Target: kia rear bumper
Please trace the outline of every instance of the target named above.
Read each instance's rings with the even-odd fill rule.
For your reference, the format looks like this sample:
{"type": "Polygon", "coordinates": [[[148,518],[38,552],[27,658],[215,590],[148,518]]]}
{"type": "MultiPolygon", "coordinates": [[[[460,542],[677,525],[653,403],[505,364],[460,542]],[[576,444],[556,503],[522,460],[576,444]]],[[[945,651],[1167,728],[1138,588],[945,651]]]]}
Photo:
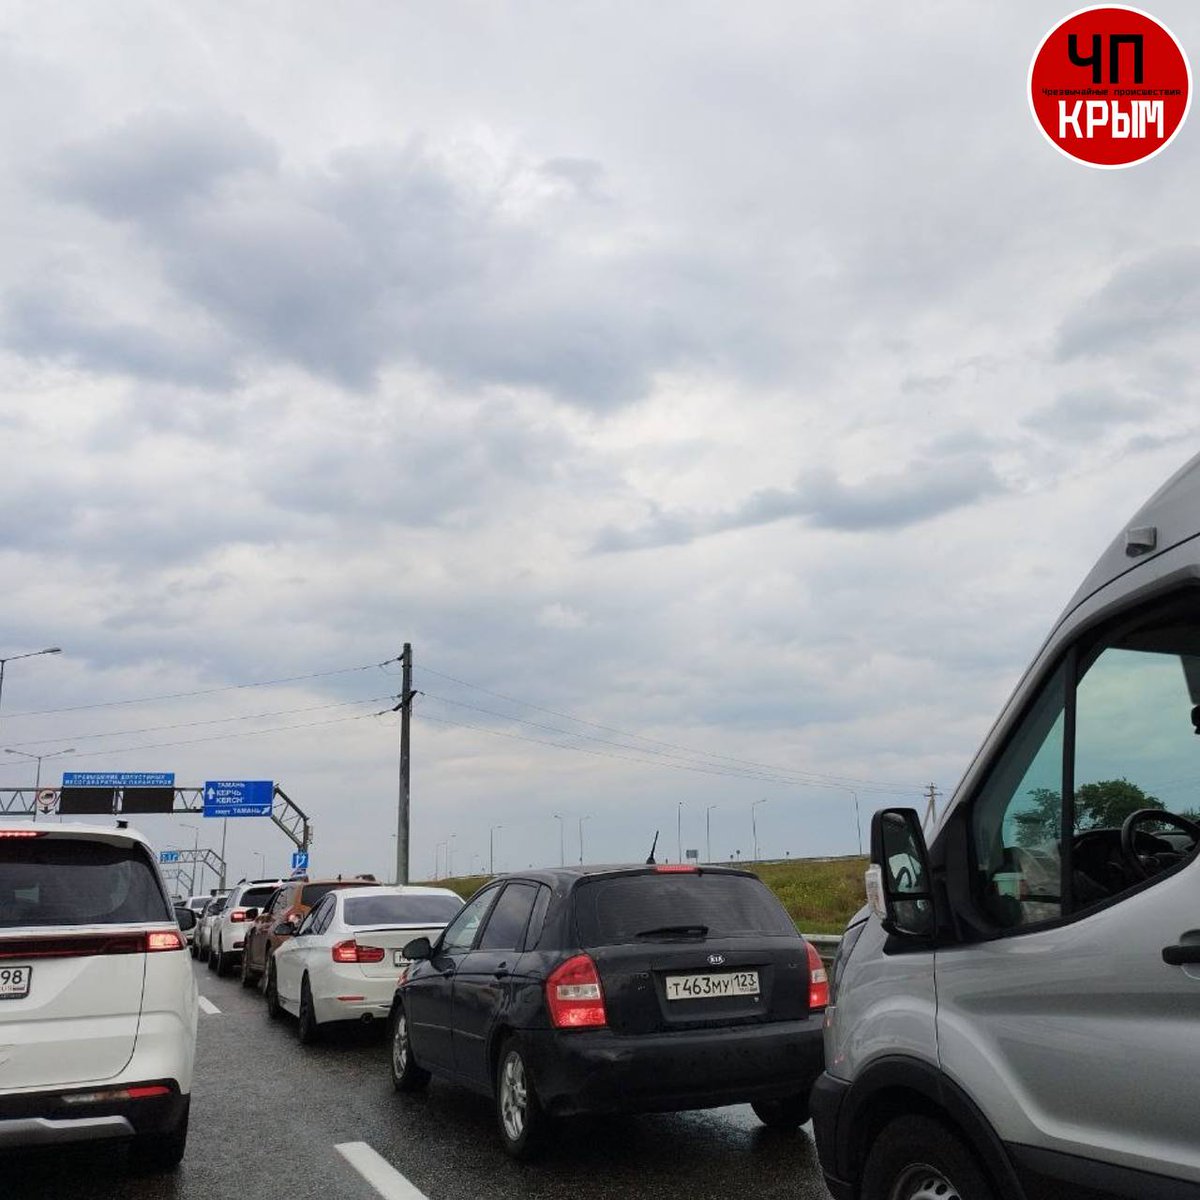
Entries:
{"type": "Polygon", "coordinates": [[[626,1036],[606,1030],[530,1031],[523,1035],[529,1049],[534,1085],[543,1108],[553,1115],[690,1110],[807,1094],[824,1067],[822,1012],[803,1020],[756,1025],[626,1036]]]}

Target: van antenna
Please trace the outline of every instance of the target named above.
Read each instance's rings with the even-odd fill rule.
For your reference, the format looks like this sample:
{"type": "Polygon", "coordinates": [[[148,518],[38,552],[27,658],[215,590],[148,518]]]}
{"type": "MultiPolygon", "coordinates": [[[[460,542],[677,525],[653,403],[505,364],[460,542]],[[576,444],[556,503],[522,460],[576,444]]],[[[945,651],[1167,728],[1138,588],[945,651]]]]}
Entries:
{"type": "Polygon", "coordinates": [[[656,861],[655,857],[655,853],[659,832],[660,831],[656,830],[650,853],[645,861],[647,865],[654,865],[656,861]]]}

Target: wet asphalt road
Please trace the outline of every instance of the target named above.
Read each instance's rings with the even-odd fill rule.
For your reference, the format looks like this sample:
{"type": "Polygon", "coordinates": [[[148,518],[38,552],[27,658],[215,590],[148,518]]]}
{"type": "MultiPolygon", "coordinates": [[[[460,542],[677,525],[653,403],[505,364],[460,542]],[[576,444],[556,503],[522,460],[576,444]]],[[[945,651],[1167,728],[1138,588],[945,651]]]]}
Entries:
{"type": "Polygon", "coordinates": [[[809,1128],[788,1136],[763,1129],[747,1106],[693,1113],[562,1122],[544,1159],[527,1166],[510,1161],[499,1147],[491,1104],[483,1098],[435,1080],[423,1096],[398,1096],[391,1087],[382,1030],[336,1030],[315,1048],[300,1047],[292,1021],[269,1022],[259,993],[242,989],[237,979],[220,979],[196,963],[199,989],[221,1012],[201,1014],[188,1146],[183,1164],[172,1177],[131,1177],[126,1173],[123,1153],[113,1147],[0,1157],[0,1196],[32,1200],[343,1200],[379,1200],[380,1195],[333,1148],[341,1143],[366,1142],[430,1200],[626,1200],[630,1198],[716,1200],[752,1195],[757,1200],[827,1200],[809,1128]]]}

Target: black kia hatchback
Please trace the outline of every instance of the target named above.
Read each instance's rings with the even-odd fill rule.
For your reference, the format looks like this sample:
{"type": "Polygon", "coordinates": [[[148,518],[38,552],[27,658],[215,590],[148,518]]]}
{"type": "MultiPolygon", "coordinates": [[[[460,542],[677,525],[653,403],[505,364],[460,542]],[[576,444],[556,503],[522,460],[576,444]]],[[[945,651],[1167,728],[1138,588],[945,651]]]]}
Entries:
{"type": "Polygon", "coordinates": [[[800,936],[780,903],[758,878],[744,870],[673,865],[546,869],[496,878],[469,900],[432,946],[424,937],[409,944],[391,1015],[391,1072],[398,1091],[417,1090],[435,1074],[493,1097],[503,1145],[516,1158],[536,1153],[552,1118],[565,1115],[697,1109],[747,1102],[767,1125],[791,1129],[807,1120],[810,1088],[823,1069],[822,1023],[829,989],[817,951],[800,936]]]}

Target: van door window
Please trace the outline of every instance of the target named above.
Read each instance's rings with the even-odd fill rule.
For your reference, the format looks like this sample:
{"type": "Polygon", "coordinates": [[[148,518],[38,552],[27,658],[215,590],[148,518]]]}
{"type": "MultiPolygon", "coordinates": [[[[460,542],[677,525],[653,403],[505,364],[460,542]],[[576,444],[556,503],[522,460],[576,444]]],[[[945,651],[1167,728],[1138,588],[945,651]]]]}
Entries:
{"type": "Polygon", "coordinates": [[[1072,882],[1074,907],[1083,908],[1102,903],[1184,861],[1197,849],[1197,830],[1189,830],[1185,821],[1200,822],[1200,739],[1197,735],[1200,699],[1200,624],[1193,615],[1194,603],[1184,601],[1114,631],[1091,650],[1076,692],[1072,882]],[[1122,846],[1121,828],[1132,815],[1146,809],[1181,815],[1185,824],[1149,816],[1137,822],[1122,846]]]}
{"type": "Polygon", "coordinates": [[[1061,916],[1061,853],[1065,687],[1065,669],[1060,667],[1041,692],[992,768],[974,805],[972,817],[976,899],[983,913],[999,928],[1012,928],[1056,919],[1061,916]]]}

